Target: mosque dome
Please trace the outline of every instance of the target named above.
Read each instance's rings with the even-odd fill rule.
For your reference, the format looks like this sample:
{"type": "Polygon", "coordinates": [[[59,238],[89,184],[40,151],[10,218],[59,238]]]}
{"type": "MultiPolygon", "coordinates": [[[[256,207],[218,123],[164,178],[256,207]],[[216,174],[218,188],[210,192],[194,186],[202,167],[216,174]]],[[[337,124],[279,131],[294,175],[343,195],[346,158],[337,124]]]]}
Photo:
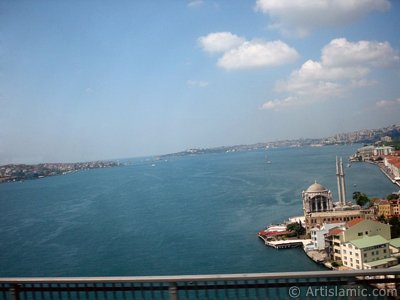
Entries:
{"type": "Polygon", "coordinates": [[[327,192],[328,190],[327,188],[316,182],[310,186],[309,187],[306,191],[308,193],[320,193],[327,192]]]}

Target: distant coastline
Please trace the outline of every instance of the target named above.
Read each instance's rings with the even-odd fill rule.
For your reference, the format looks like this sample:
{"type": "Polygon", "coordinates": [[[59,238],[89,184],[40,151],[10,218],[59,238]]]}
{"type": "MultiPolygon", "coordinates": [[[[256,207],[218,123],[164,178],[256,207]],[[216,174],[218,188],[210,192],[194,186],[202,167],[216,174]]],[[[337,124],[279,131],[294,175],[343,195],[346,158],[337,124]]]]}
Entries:
{"type": "Polygon", "coordinates": [[[387,127],[376,129],[367,129],[346,133],[340,133],[330,137],[324,138],[306,138],[281,140],[277,141],[261,143],[236,145],[232,146],[225,146],[209,148],[194,148],[174,153],[159,156],[159,158],[166,158],[174,156],[181,156],[205,154],[227,152],[225,153],[233,152],[248,151],[260,149],[279,148],[288,147],[292,148],[299,147],[316,147],[337,145],[356,144],[371,144],[379,141],[384,137],[389,136],[394,139],[396,138],[400,138],[400,125],[393,125],[387,127]]]}
{"type": "MultiPolygon", "coordinates": [[[[309,147],[316,147],[362,143],[374,143],[388,136],[395,138],[400,138],[400,125],[394,125],[383,128],[375,129],[367,129],[346,133],[340,133],[328,138],[306,138],[281,140],[277,141],[261,143],[236,145],[207,148],[194,148],[174,153],[164,154],[165,155],[154,156],[154,160],[166,159],[170,157],[218,153],[227,153],[249,151],[261,149],[309,147]]],[[[119,166],[120,164],[115,161],[98,161],[70,163],[53,163],[31,164],[9,164],[0,166],[0,183],[25,180],[36,179],[51,176],[61,175],[85,169],[106,168],[119,166]]]]}
{"type": "Polygon", "coordinates": [[[9,182],[28,180],[34,179],[38,179],[51,176],[63,175],[81,170],[90,169],[115,167],[119,165],[119,163],[112,161],[93,161],[95,162],[67,163],[46,163],[33,165],[23,164],[11,164],[0,166],[0,183],[9,182]]]}

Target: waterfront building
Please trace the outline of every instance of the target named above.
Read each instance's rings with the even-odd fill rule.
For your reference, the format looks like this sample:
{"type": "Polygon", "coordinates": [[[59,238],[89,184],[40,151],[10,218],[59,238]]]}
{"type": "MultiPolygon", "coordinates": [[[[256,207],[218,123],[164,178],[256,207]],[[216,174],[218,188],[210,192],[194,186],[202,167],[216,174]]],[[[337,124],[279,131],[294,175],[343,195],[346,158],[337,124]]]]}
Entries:
{"type": "Polygon", "coordinates": [[[389,242],[389,247],[391,254],[397,255],[397,257],[400,253],[400,238],[394,238],[396,239],[391,239],[389,242]]]}
{"type": "Polygon", "coordinates": [[[396,150],[396,155],[392,155],[386,156],[384,158],[384,164],[387,169],[393,174],[393,178],[396,182],[400,183],[400,155],[397,155],[397,151],[396,150]]]}
{"type": "Polygon", "coordinates": [[[360,158],[361,160],[366,161],[364,160],[369,160],[374,154],[375,147],[371,145],[372,146],[367,146],[359,148],[357,151],[355,156],[360,158]]]}
{"type": "Polygon", "coordinates": [[[321,212],[332,211],[333,209],[332,195],[331,191],[315,181],[315,183],[310,186],[307,190],[302,192],[303,204],[304,215],[317,212],[321,212]]]}
{"type": "Polygon", "coordinates": [[[346,242],[341,245],[343,265],[351,269],[368,269],[385,268],[393,266],[397,264],[397,259],[390,256],[389,245],[389,241],[378,234],[374,236],[364,236],[361,238],[346,242]]]}
{"type": "Polygon", "coordinates": [[[380,147],[375,147],[373,155],[376,156],[383,156],[390,155],[394,152],[395,148],[391,146],[382,146],[380,147]]]}
{"type": "Polygon", "coordinates": [[[390,225],[388,224],[381,223],[377,221],[360,218],[348,222],[343,226],[341,226],[331,229],[326,236],[325,242],[327,247],[328,253],[332,260],[337,261],[343,260],[342,245],[351,241],[357,240],[362,238],[366,236],[380,236],[386,240],[390,240],[391,236],[390,229],[390,225]]]}
{"type": "Polygon", "coordinates": [[[391,209],[390,201],[385,199],[381,199],[377,201],[376,201],[374,205],[376,206],[376,215],[379,216],[384,216],[386,219],[391,217],[392,214],[391,209]]]}
{"type": "Polygon", "coordinates": [[[302,192],[304,219],[305,217],[305,227],[307,233],[311,233],[311,229],[317,226],[321,226],[325,223],[330,223],[347,222],[352,220],[361,218],[364,219],[372,219],[374,215],[372,210],[363,210],[358,206],[346,201],[346,190],[345,186],[343,162],[341,158],[340,159],[336,158],[336,171],[339,201],[334,204],[331,191],[322,185],[316,182],[310,186],[307,190],[302,192]]]}
{"type": "Polygon", "coordinates": [[[343,230],[341,227],[332,228],[325,237],[325,242],[327,255],[331,260],[336,261],[341,261],[341,249],[340,244],[341,246],[340,235],[344,229],[343,230]]]}
{"type": "Polygon", "coordinates": [[[389,200],[385,199],[378,199],[374,204],[375,208],[376,216],[383,216],[387,219],[392,217],[395,216],[400,216],[400,199],[393,199],[389,200]]]}
{"type": "Polygon", "coordinates": [[[373,211],[368,209],[364,210],[357,210],[359,209],[354,210],[348,209],[350,210],[336,210],[328,212],[312,213],[306,216],[306,220],[305,224],[307,232],[310,232],[313,227],[326,223],[342,222],[346,222],[357,219],[373,219],[374,216],[373,211]]]}
{"type": "Polygon", "coordinates": [[[400,199],[391,199],[393,200],[389,200],[390,204],[391,214],[391,216],[399,216],[400,214],[400,199]]]}
{"type": "Polygon", "coordinates": [[[345,225],[343,224],[345,223],[325,223],[321,226],[317,225],[317,226],[311,229],[311,238],[313,245],[313,249],[316,250],[324,250],[326,247],[325,240],[325,236],[329,231],[330,230],[336,227],[345,225]]]}
{"type": "Polygon", "coordinates": [[[391,240],[390,225],[383,223],[377,221],[371,220],[357,219],[346,223],[345,229],[342,233],[342,237],[341,241],[344,242],[361,238],[364,236],[374,236],[379,235],[387,240],[391,240]]]}
{"type": "Polygon", "coordinates": [[[383,136],[382,138],[381,136],[381,141],[384,142],[392,142],[392,138],[389,136],[383,136]]]}

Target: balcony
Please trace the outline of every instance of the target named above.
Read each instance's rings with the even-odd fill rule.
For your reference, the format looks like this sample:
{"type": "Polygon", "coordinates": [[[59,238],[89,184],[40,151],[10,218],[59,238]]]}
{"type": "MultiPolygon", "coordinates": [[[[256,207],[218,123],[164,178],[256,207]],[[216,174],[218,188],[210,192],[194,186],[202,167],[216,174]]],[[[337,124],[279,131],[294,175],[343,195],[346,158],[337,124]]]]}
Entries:
{"type": "Polygon", "coordinates": [[[236,299],[313,299],[317,298],[338,299],[365,299],[369,297],[374,299],[397,298],[400,293],[400,269],[377,269],[373,270],[300,272],[239,274],[209,275],[161,276],[131,277],[88,277],[34,278],[0,278],[0,300],[42,299],[83,299],[120,299],[157,300],[162,299],[169,300],[192,299],[219,299],[223,300],[236,299]]]}

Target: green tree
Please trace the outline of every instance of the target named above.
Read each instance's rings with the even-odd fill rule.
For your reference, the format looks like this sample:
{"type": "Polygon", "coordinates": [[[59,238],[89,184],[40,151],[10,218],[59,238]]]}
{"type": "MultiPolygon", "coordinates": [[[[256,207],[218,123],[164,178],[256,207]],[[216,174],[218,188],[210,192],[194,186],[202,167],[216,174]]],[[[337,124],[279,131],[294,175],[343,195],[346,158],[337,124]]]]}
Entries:
{"type": "Polygon", "coordinates": [[[366,204],[370,202],[370,200],[367,196],[367,195],[358,191],[354,192],[353,193],[353,200],[355,200],[358,206],[359,204],[362,207],[366,205],[366,204]]]}
{"type": "Polygon", "coordinates": [[[301,236],[301,235],[305,234],[306,230],[305,229],[302,225],[301,222],[295,222],[287,225],[287,231],[290,231],[295,232],[297,237],[301,236]]]}
{"type": "Polygon", "coordinates": [[[391,194],[387,196],[386,199],[391,200],[399,199],[399,195],[397,194],[391,194]]]}
{"type": "Polygon", "coordinates": [[[396,216],[393,217],[389,219],[389,224],[391,225],[390,230],[391,228],[391,239],[400,237],[400,221],[398,217],[396,216]]]}
{"type": "Polygon", "coordinates": [[[383,223],[387,223],[387,221],[384,216],[383,214],[377,217],[377,221],[383,223]]]}

